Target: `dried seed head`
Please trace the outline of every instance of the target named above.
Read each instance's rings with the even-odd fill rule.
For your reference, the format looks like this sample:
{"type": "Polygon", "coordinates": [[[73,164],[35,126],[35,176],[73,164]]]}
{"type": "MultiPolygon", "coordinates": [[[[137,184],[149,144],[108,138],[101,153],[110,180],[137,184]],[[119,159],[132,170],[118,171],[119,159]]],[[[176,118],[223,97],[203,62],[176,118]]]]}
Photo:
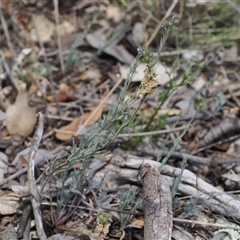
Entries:
{"type": "Polygon", "coordinates": [[[100,234],[106,235],[108,234],[111,223],[110,222],[112,221],[110,215],[107,213],[102,213],[98,216],[97,220],[98,224],[97,225],[97,229],[100,234]]]}
{"type": "Polygon", "coordinates": [[[100,223],[97,224],[97,229],[100,234],[102,234],[107,235],[109,231],[110,225],[112,224],[108,223],[104,224],[100,223]]]}
{"type": "Polygon", "coordinates": [[[157,74],[156,73],[154,70],[147,67],[146,67],[144,71],[144,77],[139,88],[138,93],[137,93],[139,97],[144,97],[142,96],[148,95],[153,93],[155,88],[160,85],[159,84],[159,83],[156,79],[157,74]]]}

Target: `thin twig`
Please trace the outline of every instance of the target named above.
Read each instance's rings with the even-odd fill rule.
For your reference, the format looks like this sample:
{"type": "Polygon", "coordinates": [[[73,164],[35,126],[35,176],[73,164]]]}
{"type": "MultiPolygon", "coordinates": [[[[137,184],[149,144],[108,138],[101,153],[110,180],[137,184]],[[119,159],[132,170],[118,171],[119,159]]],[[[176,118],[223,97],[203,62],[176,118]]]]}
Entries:
{"type": "MultiPolygon", "coordinates": [[[[187,158],[187,161],[194,163],[205,165],[211,165],[214,159],[211,157],[203,157],[192,155],[191,154],[174,151],[173,150],[170,154],[170,157],[173,158],[180,159],[187,158]]],[[[140,150],[140,154],[146,154],[146,153],[150,155],[155,157],[160,156],[164,157],[168,155],[170,151],[170,149],[162,150],[147,148],[144,149],[143,148],[141,152],[140,150]]]]}
{"type": "Polygon", "coordinates": [[[122,210],[112,208],[108,208],[101,206],[102,209],[109,211],[121,213],[132,215],[141,216],[144,214],[141,212],[134,212],[122,210]]]}
{"type": "Polygon", "coordinates": [[[165,15],[161,20],[156,28],[154,32],[148,41],[147,40],[146,46],[149,46],[158,33],[161,27],[162,27],[162,23],[168,18],[175,7],[179,1],[178,0],[174,0],[168,10],[165,15]]]}
{"type": "MultiPolygon", "coordinates": [[[[177,50],[169,51],[161,52],[161,56],[168,56],[181,55],[181,54],[189,52],[189,49],[179,49],[177,50]]],[[[190,49],[193,50],[202,50],[200,49],[196,48],[198,49],[190,49]]]]}
{"type": "MultiPolygon", "coordinates": [[[[169,135],[171,139],[172,142],[175,143],[176,143],[176,147],[175,150],[179,151],[181,148],[181,146],[177,139],[173,133],[174,132],[170,130],[172,130],[170,126],[169,125],[165,125],[166,130],[171,131],[169,132],[170,134],[169,135]]],[[[181,129],[184,130],[184,129],[185,128],[181,129]]]]}
{"type": "MultiPolygon", "coordinates": [[[[191,154],[174,151],[170,153],[170,156],[171,158],[180,159],[186,158],[188,162],[196,163],[198,164],[205,165],[209,166],[214,163],[215,164],[222,164],[226,163],[230,164],[235,163],[240,163],[240,158],[218,158],[214,156],[204,157],[198,156],[191,154]]],[[[138,153],[131,151],[131,155],[132,154],[136,155],[143,154],[156,157],[160,156],[164,157],[168,155],[170,151],[170,149],[166,149],[162,150],[154,149],[147,147],[149,148],[145,148],[138,151],[138,153]]]]}
{"type": "Polygon", "coordinates": [[[146,13],[148,16],[147,18],[150,18],[158,24],[160,24],[160,20],[154,16],[152,12],[144,7],[144,2],[143,1],[139,1],[138,3],[142,12],[146,13]]]}
{"type": "Polygon", "coordinates": [[[179,23],[182,18],[184,10],[185,4],[184,0],[180,0],[179,5],[179,10],[178,19],[179,23]]]}
{"type": "Polygon", "coordinates": [[[220,67],[220,68],[223,75],[225,79],[222,80],[222,82],[226,88],[230,95],[233,100],[234,100],[238,107],[240,107],[240,102],[236,96],[235,96],[233,91],[230,89],[228,85],[224,80],[229,80],[227,76],[227,74],[223,66],[220,67]]]}
{"type": "Polygon", "coordinates": [[[43,131],[43,117],[41,113],[39,113],[39,122],[36,131],[34,135],[32,144],[28,159],[28,177],[29,187],[31,199],[32,207],[35,219],[36,228],[37,230],[38,236],[40,240],[47,240],[46,234],[45,233],[43,227],[40,207],[41,209],[41,202],[39,194],[37,191],[37,186],[36,184],[34,171],[35,171],[34,159],[40,143],[42,137],[43,131]]]}
{"type": "Polygon", "coordinates": [[[119,240],[123,240],[125,236],[125,231],[122,229],[121,228],[122,234],[119,240]]]}
{"type": "Polygon", "coordinates": [[[32,211],[32,207],[29,203],[24,209],[21,217],[19,223],[19,227],[17,231],[18,238],[23,238],[23,235],[25,231],[27,225],[30,218],[30,216],[32,211]]]}
{"type": "MultiPolygon", "coordinates": [[[[185,129],[185,127],[183,126],[181,127],[175,128],[163,130],[155,131],[146,132],[132,133],[119,134],[118,137],[118,138],[123,137],[137,137],[148,136],[159,135],[169,133],[180,131],[185,129]]],[[[55,130],[53,131],[58,133],[58,132],[66,134],[74,134],[74,131],[69,131],[58,129],[52,129],[55,130]]],[[[96,136],[100,136],[103,137],[107,135],[108,134],[96,134],[96,136]]],[[[91,134],[85,133],[80,133],[79,135],[89,135],[91,134]]]]}
{"type": "Polygon", "coordinates": [[[209,226],[219,228],[233,229],[240,230],[240,228],[235,226],[228,225],[215,223],[202,222],[193,220],[183,219],[177,218],[173,218],[173,220],[174,222],[187,223],[192,225],[193,228],[194,225],[209,226]]]}
{"type": "Polygon", "coordinates": [[[67,117],[63,117],[65,116],[61,117],[56,115],[46,114],[44,114],[44,118],[45,117],[49,119],[55,119],[59,120],[73,122],[71,121],[75,120],[75,118],[67,117]]]}
{"type": "Polygon", "coordinates": [[[146,132],[134,133],[119,134],[118,137],[136,137],[149,136],[158,135],[170,133],[183,130],[185,129],[185,126],[181,126],[183,127],[179,127],[170,129],[155,131],[146,132]]]}
{"type": "Polygon", "coordinates": [[[62,45],[59,32],[59,7],[58,9],[59,4],[58,0],[54,0],[54,8],[55,18],[56,30],[57,38],[58,50],[60,63],[62,74],[63,74],[65,69],[64,64],[63,56],[62,45]]]}
{"type": "Polygon", "coordinates": [[[240,8],[238,4],[236,3],[238,2],[234,2],[230,0],[226,2],[235,10],[240,14],[240,8]]]}
{"type": "MultiPolygon", "coordinates": [[[[115,85],[113,87],[110,91],[105,98],[103,98],[99,104],[95,109],[90,115],[87,120],[83,123],[75,134],[75,136],[79,135],[84,128],[84,127],[88,125],[88,124],[96,113],[97,112],[100,110],[98,109],[102,107],[102,106],[106,101],[112,94],[121,83],[123,81],[123,77],[119,78],[115,85]]],[[[116,79],[116,78],[113,74],[109,73],[108,74],[111,78],[116,79]]]]}
{"type": "Polygon", "coordinates": [[[14,57],[15,56],[16,56],[10,37],[7,25],[2,11],[2,4],[0,0],[0,16],[3,29],[4,33],[6,37],[7,43],[10,50],[14,57]]]}

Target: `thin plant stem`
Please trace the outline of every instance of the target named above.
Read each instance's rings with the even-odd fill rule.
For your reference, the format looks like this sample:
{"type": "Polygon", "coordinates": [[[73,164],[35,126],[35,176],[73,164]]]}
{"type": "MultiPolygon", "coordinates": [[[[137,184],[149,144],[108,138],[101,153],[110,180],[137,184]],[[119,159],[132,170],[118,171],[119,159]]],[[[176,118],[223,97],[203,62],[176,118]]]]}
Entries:
{"type": "Polygon", "coordinates": [[[2,10],[2,4],[0,0],[0,16],[3,29],[4,33],[6,37],[7,43],[10,50],[14,57],[15,56],[16,56],[11,40],[7,25],[7,24],[4,17],[2,10]]]}
{"type": "Polygon", "coordinates": [[[154,31],[154,32],[151,36],[149,40],[147,41],[146,46],[149,46],[158,33],[162,26],[162,24],[170,15],[175,7],[179,1],[178,0],[174,0],[166,13],[164,17],[163,17],[154,31]]]}
{"type": "Polygon", "coordinates": [[[65,69],[64,64],[62,48],[62,44],[59,31],[59,2],[58,0],[54,0],[54,6],[55,20],[56,30],[57,38],[58,50],[60,63],[62,74],[63,74],[65,69]]]}

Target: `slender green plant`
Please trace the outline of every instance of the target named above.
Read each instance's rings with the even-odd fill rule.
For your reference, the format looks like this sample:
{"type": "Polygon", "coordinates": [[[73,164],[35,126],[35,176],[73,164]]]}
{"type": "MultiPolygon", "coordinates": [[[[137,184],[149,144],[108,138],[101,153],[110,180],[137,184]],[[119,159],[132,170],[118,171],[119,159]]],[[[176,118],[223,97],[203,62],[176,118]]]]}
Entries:
{"type": "MultiPolygon", "coordinates": [[[[133,212],[137,210],[142,204],[143,199],[137,196],[138,195],[138,191],[134,188],[124,191],[121,197],[121,203],[120,201],[119,208],[120,210],[131,211],[133,212]]],[[[121,213],[120,217],[121,229],[124,229],[131,221],[133,217],[133,215],[129,214],[121,213]]]]}
{"type": "Polygon", "coordinates": [[[178,187],[181,182],[182,175],[187,163],[187,158],[184,156],[183,155],[183,160],[181,166],[181,171],[179,175],[176,179],[174,179],[172,186],[172,198],[173,200],[176,195],[178,187]]]}
{"type": "MultiPolygon", "coordinates": [[[[123,130],[133,122],[140,107],[143,102],[148,95],[153,93],[154,89],[159,85],[156,79],[155,67],[160,55],[163,44],[166,40],[172,26],[174,26],[175,19],[172,19],[171,22],[167,22],[165,28],[165,33],[161,42],[158,53],[156,57],[146,49],[139,49],[138,55],[130,68],[130,70],[124,82],[124,85],[120,93],[116,104],[112,105],[108,113],[102,117],[99,121],[92,126],[86,134],[81,137],[80,145],[74,144],[70,153],[66,153],[64,157],[57,157],[50,166],[49,173],[54,176],[60,184],[57,196],[58,205],[57,206],[58,215],[55,221],[62,223],[72,213],[74,208],[78,205],[83,193],[86,188],[86,170],[92,157],[106,150],[108,146],[112,143],[123,130]],[[128,93],[129,84],[131,83],[141,58],[143,58],[146,65],[144,72],[144,77],[139,88],[133,95],[131,99],[126,100],[126,96],[128,93]],[[82,163],[82,167],[77,171],[72,170],[74,165],[80,162],[82,163]],[[116,130],[114,127],[115,122],[121,120],[121,126],[116,130]],[[65,206],[70,203],[71,203],[73,207],[67,210],[65,206]],[[133,103],[138,103],[137,107],[133,108],[133,103]]],[[[125,226],[129,219],[122,220],[122,226],[125,226]]],[[[136,193],[131,192],[130,195],[135,197],[136,193]]],[[[79,44],[75,44],[76,47],[79,44]]]]}
{"type": "MultiPolygon", "coordinates": [[[[62,157],[57,157],[50,166],[48,176],[54,175],[61,183],[57,197],[58,205],[57,211],[62,213],[65,205],[70,202],[76,200],[76,192],[68,192],[68,198],[64,194],[65,189],[68,188],[83,193],[86,179],[86,169],[88,168],[90,160],[93,156],[105,150],[107,146],[115,140],[120,132],[133,121],[136,114],[137,109],[132,109],[132,104],[138,99],[137,94],[135,94],[131,100],[124,100],[127,93],[128,87],[132,80],[139,62],[140,53],[131,67],[118,100],[116,104],[111,107],[107,115],[104,116],[90,128],[88,133],[83,136],[79,145],[74,144],[70,154],[66,154],[62,157]],[[82,168],[77,173],[69,175],[69,173],[74,165],[80,162],[82,163],[82,168]],[[120,128],[116,131],[112,128],[108,128],[109,124],[114,126],[114,122],[119,119],[123,120],[120,128]]],[[[61,223],[62,215],[57,218],[61,223]]],[[[138,103],[141,104],[142,100],[138,103]]],[[[51,180],[50,177],[47,179],[51,180]]]]}

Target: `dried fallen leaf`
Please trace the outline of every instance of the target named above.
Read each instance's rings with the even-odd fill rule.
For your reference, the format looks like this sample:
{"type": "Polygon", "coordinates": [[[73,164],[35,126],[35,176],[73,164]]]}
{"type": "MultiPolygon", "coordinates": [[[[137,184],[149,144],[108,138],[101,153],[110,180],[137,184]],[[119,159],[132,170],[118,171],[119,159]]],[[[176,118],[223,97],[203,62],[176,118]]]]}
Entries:
{"type": "Polygon", "coordinates": [[[199,143],[197,141],[193,141],[189,144],[188,151],[192,153],[192,152],[196,151],[199,147],[199,143]]]}
{"type": "Polygon", "coordinates": [[[112,188],[113,186],[113,184],[112,183],[107,181],[105,184],[107,188],[112,188]]]}
{"type": "Polygon", "coordinates": [[[6,111],[6,126],[8,131],[10,135],[16,134],[25,137],[31,134],[34,128],[37,119],[36,114],[35,108],[30,107],[28,104],[28,98],[27,100],[28,95],[26,91],[19,91],[18,95],[16,99],[15,103],[9,106],[6,111]]]}
{"type": "MultiPolygon", "coordinates": [[[[170,80],[170,77],[172,78],[174,77],[174,74],[168,75],[167,72],[171,73],[171,70],[172,69],[164,67],[160,62],[156,64],[155,72],[157,73],[156,79],[160,86],[167,84],[170,80]]],[[[140,62],[132,80],[133,82],[137,82],[142,81],[142,80],[144,77],[144,69],[146,68],[146,64],[140,62]]],[[[120,65],[120,67],[119,69],[122,76],[125,77],[127,76],[129,70],[129,66],[125,65],[120,65]]]]}
{"type": "Polygon", "coordinates": [[[240,182],[240,175],[236,173],[231,169],[226,173],[221,175],[223,178],[229,179],[235,182],[240,182]]]}
{"type": "Polygon", "coordinates": [[[2,215],[6,215],[15,213],[19,205],[20,196],[18,194],[14,193],[7,193],[9,194],[4,194],[4,195],[0,197],[0,214],[2,215]]]}
{"type": "Polygon", "coordinates": [[[101,76],[102,77],[101,73],[99,69],[95,68],[96,69],[89,69],[83,72],[80,76],[80,80],[83,81],[91,80],[100,81],[101,76]]]}
{"type": "MultiPolygon", "coordinates": [[[[103,51],[103,52],[108,54],[109,55],[114,57],[123,63],[128,64],[128,65],[132,63],[134,59],[134,58],[123,46],[119,45],[117,45],[117,40],[110,45],[107,46],[103,51]]],[[[88,42],[91,47],[98,49],[104,47],[106,43],[106,40],[102,39],[102,36],[105,30],[108,30],[105,28],[103,28],[87,35],[86,37],[86,41],[88,42]]]]}
{"type": "Polygon", "coordinates": [[[106,13],[107,18],[111,19],[112,18],[115,22],[119,22],[121,18],[123,13],[122,13],[121,9],[117,6],[111,5],[113,4],[110,4],[107,6],[106,13]]]}
{"type": "Polygon", "coordinates": [[[72,234],[78,234],[79,239],[87,239],[85,240],[92,239],[98,239],[98,237],[99,233],[93,231],[87,228],[86,224],[78,220],[76,221],[68,221],[70,222],[66,223],[66,227],[67,229],[71,229],[72,234]]]}
{"type": "MultiPolygon", "coordinates": [[[[59,85],[59,93],[57,94],[57,98],[58,102],[63,102],[74,101],[76,98],[74,94],[74,87],[70,85],[70,86],[67,85],[63,83],[59,85]]],[[[53,99],[55,98],[52,95],[53,99]]]]}
{"type": "Polygon", "coordinates": [[[145,24],[140,22],[139,22],[135,23],[135,24],[133,28],[132,35],[134,36],[132,36],[134,41],[137,46],[141,46],[145,44],[143,43],[148,39],[148,35],[147,33],[145,24]]]}
{"type": "Polygon", "coordinates": [[[158,115],[161,116],[168,114],[166,115],[170,116],[179,115],[181,114],[181,110],[174,108],[170,109],[162,109],[158,111],[158,115]]]}
{"type": "Polygon", "coordinates": [[[137,217],[139,218],[134,218],[131,222],[131,224],[130,222],[131,227],[138,228],[143,228],[144,226],[144,218],[142,217],[137,217]]]}
{"type": "Polygon", "coordinates": [[[75,28],[74,27],[71,23],[67,21],[63,21],[59,26],[58,30],[60,35],[70,34],[74,32],[75,28]]]}
{"type": "Polygon", "coordinates": [[[191,86],[196,90],[194,91],[200,91],[205,85],[208,81],[207,77],[203,74],[201,74],[194,82],[191,86]]]}
{"type": "Polygon", "coordinates": [[[36,42],[38,41],[38,37],[37,37],[38,35],[40,39],[44,44],[44,42],[48,42],[51,38],[54,32],[55,28],[55,24],[42,15],[37,15],[33,14],[32,17],[33,20],[35,24],[36,29],[34,28],[31,30],[30,35],[31,39],[36,42]]]}
{"type": "MultiPolygon", "coordinates": [[[[93,108],[92,112],[89,112],[79,117],[74,120],[69,124],[65,126],[60,129],[63,132],[59,132],[55,135],[57,139],[64,141],[70,140],[72,137],[77,131],[80,125],[80,124],[84,124],[94,110],[93,108]]],[[[90,126],[96,121],[100,118],[103,110],[103,106],[102,106],[100,107],[99,107],[97,112],[93,115],[91,119],[85,126],[85,127],[89,127],[90,126]]]]}
{"type": "Polygon", "coordinates": [[[22,197],[25,196],[29,196],[30,192],[29,191],[29,187],[17,185],[13,185],[8,188],[10,189],[15,193],[22,197]]]}

